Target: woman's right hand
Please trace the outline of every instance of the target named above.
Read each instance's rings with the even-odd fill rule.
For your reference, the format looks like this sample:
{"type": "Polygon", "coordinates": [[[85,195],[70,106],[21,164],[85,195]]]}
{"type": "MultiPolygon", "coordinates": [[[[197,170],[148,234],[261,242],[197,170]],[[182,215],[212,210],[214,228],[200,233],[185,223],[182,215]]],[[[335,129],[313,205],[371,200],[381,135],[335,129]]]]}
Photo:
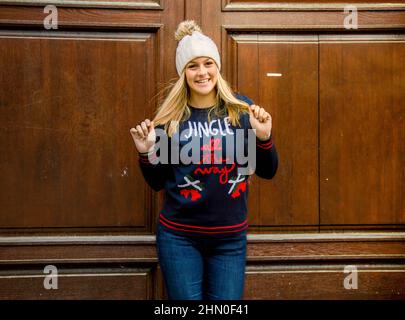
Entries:
{"type": "Polygon", "coordinates": [[[149,152],[153,150],[155,144],[156,136],[154,126],[154,122],[147,119],[142,122],[134,128],[131,128],[130,131],[131,134],[138,152],[143,153],[149,152]]]}

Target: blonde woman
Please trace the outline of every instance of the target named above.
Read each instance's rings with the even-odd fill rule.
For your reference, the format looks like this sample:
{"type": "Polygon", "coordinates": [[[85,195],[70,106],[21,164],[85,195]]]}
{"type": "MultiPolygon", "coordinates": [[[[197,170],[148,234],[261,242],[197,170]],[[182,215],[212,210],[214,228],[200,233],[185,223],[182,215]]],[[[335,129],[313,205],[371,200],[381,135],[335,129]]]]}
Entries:
{"type": "Polygon", "coordinates": [[[178,300],[227,300],[243,298],[245,267],[246,263],[247,201],[251,173],[248,169],[254,168],[256,175],[270,180],[277,172],[278,158],[271,134],[272,120],[270,114],[246,97],[232,92],[230,87],[220,74],[221,64],[219,52],[214,42],[203,34],[196,22],[187,20],[179,24],[175,37],[178,42],[176,53],[176,67],[179,78],[157,111],[153,121],[147,119],[130,129],[139,157],[139,164],[146,182],[156,191],[165,189],[165,201],[160,213],[157,228],[157,252],[169,299],[178,300]],[[253,131],[254,165],[246,165],[237,149],[252,150],[248,145],[253,131]]]}

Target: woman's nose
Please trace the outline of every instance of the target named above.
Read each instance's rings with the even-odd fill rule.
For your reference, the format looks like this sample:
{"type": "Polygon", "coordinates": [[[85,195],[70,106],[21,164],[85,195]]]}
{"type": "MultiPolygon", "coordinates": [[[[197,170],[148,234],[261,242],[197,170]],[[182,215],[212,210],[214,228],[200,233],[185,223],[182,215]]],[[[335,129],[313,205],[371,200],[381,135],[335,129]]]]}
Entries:
{"type": "Polygon", "coordinates": [[[199,68],[198,67],[198,71],[197,74],[201,75],[205,75],[207,73],[207,69],[203,66],[199,68]]]}

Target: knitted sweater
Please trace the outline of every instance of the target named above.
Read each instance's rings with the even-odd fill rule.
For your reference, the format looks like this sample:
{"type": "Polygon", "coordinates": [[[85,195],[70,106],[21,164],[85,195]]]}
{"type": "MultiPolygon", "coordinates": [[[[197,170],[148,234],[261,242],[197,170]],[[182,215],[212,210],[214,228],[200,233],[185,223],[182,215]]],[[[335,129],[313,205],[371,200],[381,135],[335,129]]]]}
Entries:
{"type": "MultiPolygon", "coordinates": [[[[240,127],[234,127],[228,120],[228,116],[217,118],[213,116],[208,124],[208,109],[200,109],[189,106],[191,113],[190,118],[180,123],[177,137],[166,138],[168,143],[168,162],[158,163],[156,159],[161,159],[163,148],[157,150],[158,143],[166,140],[156,139],[155,150],[147,155],[139,154],[139,164],[144,178],[154,191],[158,191],[164,188],[166,192],[164,203],[159,215],[159,223],[170,231],[178,234],[197,235],[235,235],[240,234],[248,227],[247,216],[247,203],[250,175],[246,171],[237,171],[247,167],[246,161],[240,161],[236,154],[237,150],[243,144],[244,151],[243,155],[247,155],[248,129],[252,129],[248,113],[240,113],[240,127]],[[183,161],[182,153],[189,156],[197,149],[192,149],[192,140],[199,143],[200,155],[190,163],[183,161]],[[170,148],[172,138],[176,140],[178,148],[170,148]],[[178,155],[178,162],[171,157],[172,153],[178,155]],[[243,140],[237,139],[242,132],[243,140]],[[227,143],[230,147],[227,151],[227,143]]],[[[272,136],[266,141],[261,141],[253,135],[253,145],[256,149],[255,174],[263,179],[270,179],[275,175],[278,165],[278,156],[272,136]]],[[[248,98],[238,94],[234,96],[250,105],[254,103],[248,98]]],[[[163,129],[163,125],[155,128],[163,129]]]]}

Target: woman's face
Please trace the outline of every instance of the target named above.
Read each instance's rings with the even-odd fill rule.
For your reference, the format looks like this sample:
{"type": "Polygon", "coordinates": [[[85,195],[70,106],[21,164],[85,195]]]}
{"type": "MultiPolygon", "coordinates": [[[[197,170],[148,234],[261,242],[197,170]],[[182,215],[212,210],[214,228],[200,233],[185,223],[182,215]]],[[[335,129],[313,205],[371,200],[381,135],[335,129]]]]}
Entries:
{"type": "Polygon", "coordinates": [[[191,91],[191,94],[198,95],[207,95],[211,93],[215,89],[218,78],[218,70],[216,65],[213,59],[205,57],[201,57],[193,60],[189,62],[186,66],[185,72],[186,76],[187,83],[191,91]]]}

